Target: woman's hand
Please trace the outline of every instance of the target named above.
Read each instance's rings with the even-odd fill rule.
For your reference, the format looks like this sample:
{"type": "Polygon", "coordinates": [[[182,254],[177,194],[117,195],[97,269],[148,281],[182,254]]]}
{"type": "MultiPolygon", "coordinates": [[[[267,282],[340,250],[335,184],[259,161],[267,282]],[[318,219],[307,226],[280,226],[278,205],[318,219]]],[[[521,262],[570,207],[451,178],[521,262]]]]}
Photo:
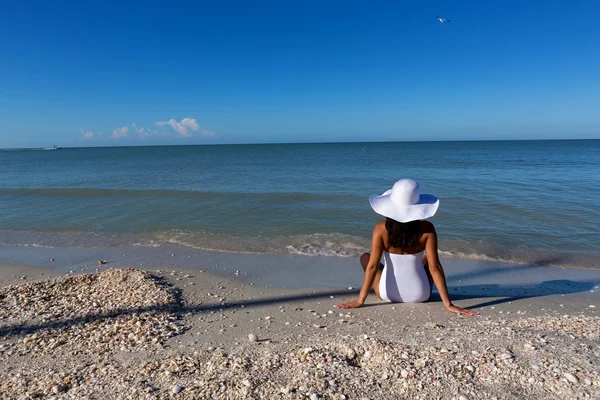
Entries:
{"type": "Polygon", "coordinates": [[[357,308],[361,307],[363,303],[362,303],[357,300],[349,302],[348,302],[337,305],[336,308],[344,309],[357,308]]]}
{"type": "Polygon", "coordinates": [[[472,316],[479,315],[479,313],[474,311],[455,306],[456,305],[450,304],[452,305],[446,306],[447,310],[453,313],[457,313],[459,315],[463,315],[472,316]]]}

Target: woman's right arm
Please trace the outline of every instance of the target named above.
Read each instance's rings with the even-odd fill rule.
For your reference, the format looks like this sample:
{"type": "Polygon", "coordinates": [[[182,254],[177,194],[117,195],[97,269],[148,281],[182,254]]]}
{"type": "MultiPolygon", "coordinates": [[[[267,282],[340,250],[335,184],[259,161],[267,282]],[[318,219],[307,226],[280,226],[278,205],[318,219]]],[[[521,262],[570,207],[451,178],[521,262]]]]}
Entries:
{"type": "Polygon", "coordinates": [[[451,312],[471,316],[477,315],[477,312],[461,308],[454,305],[452,303],[449,296],[444,272],[439,257],[438,252],[437,235],[433,224],[429,224],[431,228],[427,234],[426,249],[427,261],[429,265],[429,270],[435,284],[446,309],[451,312]]]}
{"type": "Polygon", "coordinates": [[[364,274],[363,283],[357,300],[337,305],[336,307],[344,309],[361,307],[364,303],[372,287],[383,252],[384,246],[382,236],[382,230],[386,227],[380,223],[375,225],[372,236],[372,244],[370,258],[364,274]]]}

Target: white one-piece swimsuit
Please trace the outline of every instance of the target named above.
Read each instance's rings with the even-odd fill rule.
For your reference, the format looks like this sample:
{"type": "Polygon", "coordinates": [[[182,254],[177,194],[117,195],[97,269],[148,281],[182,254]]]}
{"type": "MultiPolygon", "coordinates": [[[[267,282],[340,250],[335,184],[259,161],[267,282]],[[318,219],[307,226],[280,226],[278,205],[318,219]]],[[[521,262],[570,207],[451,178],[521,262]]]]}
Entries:
{"type": "Polygon", "coordinates": [[[431,289],[427,274],[422,264],[423,255],[423,251],[416,254],[394,254],[383,251],[384,265],[379,285],[380,296],[383,300],[393,302],[423,302],[429,299],[431,289]]]}

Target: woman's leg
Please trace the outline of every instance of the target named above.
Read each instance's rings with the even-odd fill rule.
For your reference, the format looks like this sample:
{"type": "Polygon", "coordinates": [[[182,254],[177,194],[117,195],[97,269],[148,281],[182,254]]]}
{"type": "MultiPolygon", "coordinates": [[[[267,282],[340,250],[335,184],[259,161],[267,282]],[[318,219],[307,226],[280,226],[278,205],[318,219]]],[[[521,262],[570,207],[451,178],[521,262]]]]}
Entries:
{"type": "MultiPolygon", "coordinates": [[[[384,267],[382,263],[379,263],[375,278],[373,282],[372,287],[376,294],[379,299],[381,299],[379,290],[379,286],[382,273],[384,267]]],[[[370,258],[370,253],[364,253],[360,258],[360,262],[364,272],[365,271],[366,271],[370,258]]]]}

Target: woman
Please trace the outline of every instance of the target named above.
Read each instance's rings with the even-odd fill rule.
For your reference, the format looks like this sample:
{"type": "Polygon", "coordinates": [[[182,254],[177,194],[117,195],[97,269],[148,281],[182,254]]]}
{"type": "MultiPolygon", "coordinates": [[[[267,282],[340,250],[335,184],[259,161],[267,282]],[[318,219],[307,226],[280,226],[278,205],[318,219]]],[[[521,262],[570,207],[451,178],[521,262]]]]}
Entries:
{"type": "Polygon", "coordinates": [[[396,182],[392,188],[380,196],[374,195],[369,198],[371,206],[375,212],[386,217],[386,221],[380,221],[375,225],[372,236],[372,254],[366,253],[361,256],[361,264],[365,273],[363,284],[357,300],[336,306],[343,309],[360,307],[364,304],[371,287],[381,300],[395,302],[426,302],[431,295],[432,286],[434,282],[447,310],[454,313],[472,316],[478,313],[453,305],[449,297],[443,269],[438,257],[437,236],[433,224],[424,220],[434,215],[439,206],[439,201],[435,196],[419,193],[419,186],[414,180],[403,179],[396,182]],[[383,255],[384,264],[379,263],[383,255]]]}

